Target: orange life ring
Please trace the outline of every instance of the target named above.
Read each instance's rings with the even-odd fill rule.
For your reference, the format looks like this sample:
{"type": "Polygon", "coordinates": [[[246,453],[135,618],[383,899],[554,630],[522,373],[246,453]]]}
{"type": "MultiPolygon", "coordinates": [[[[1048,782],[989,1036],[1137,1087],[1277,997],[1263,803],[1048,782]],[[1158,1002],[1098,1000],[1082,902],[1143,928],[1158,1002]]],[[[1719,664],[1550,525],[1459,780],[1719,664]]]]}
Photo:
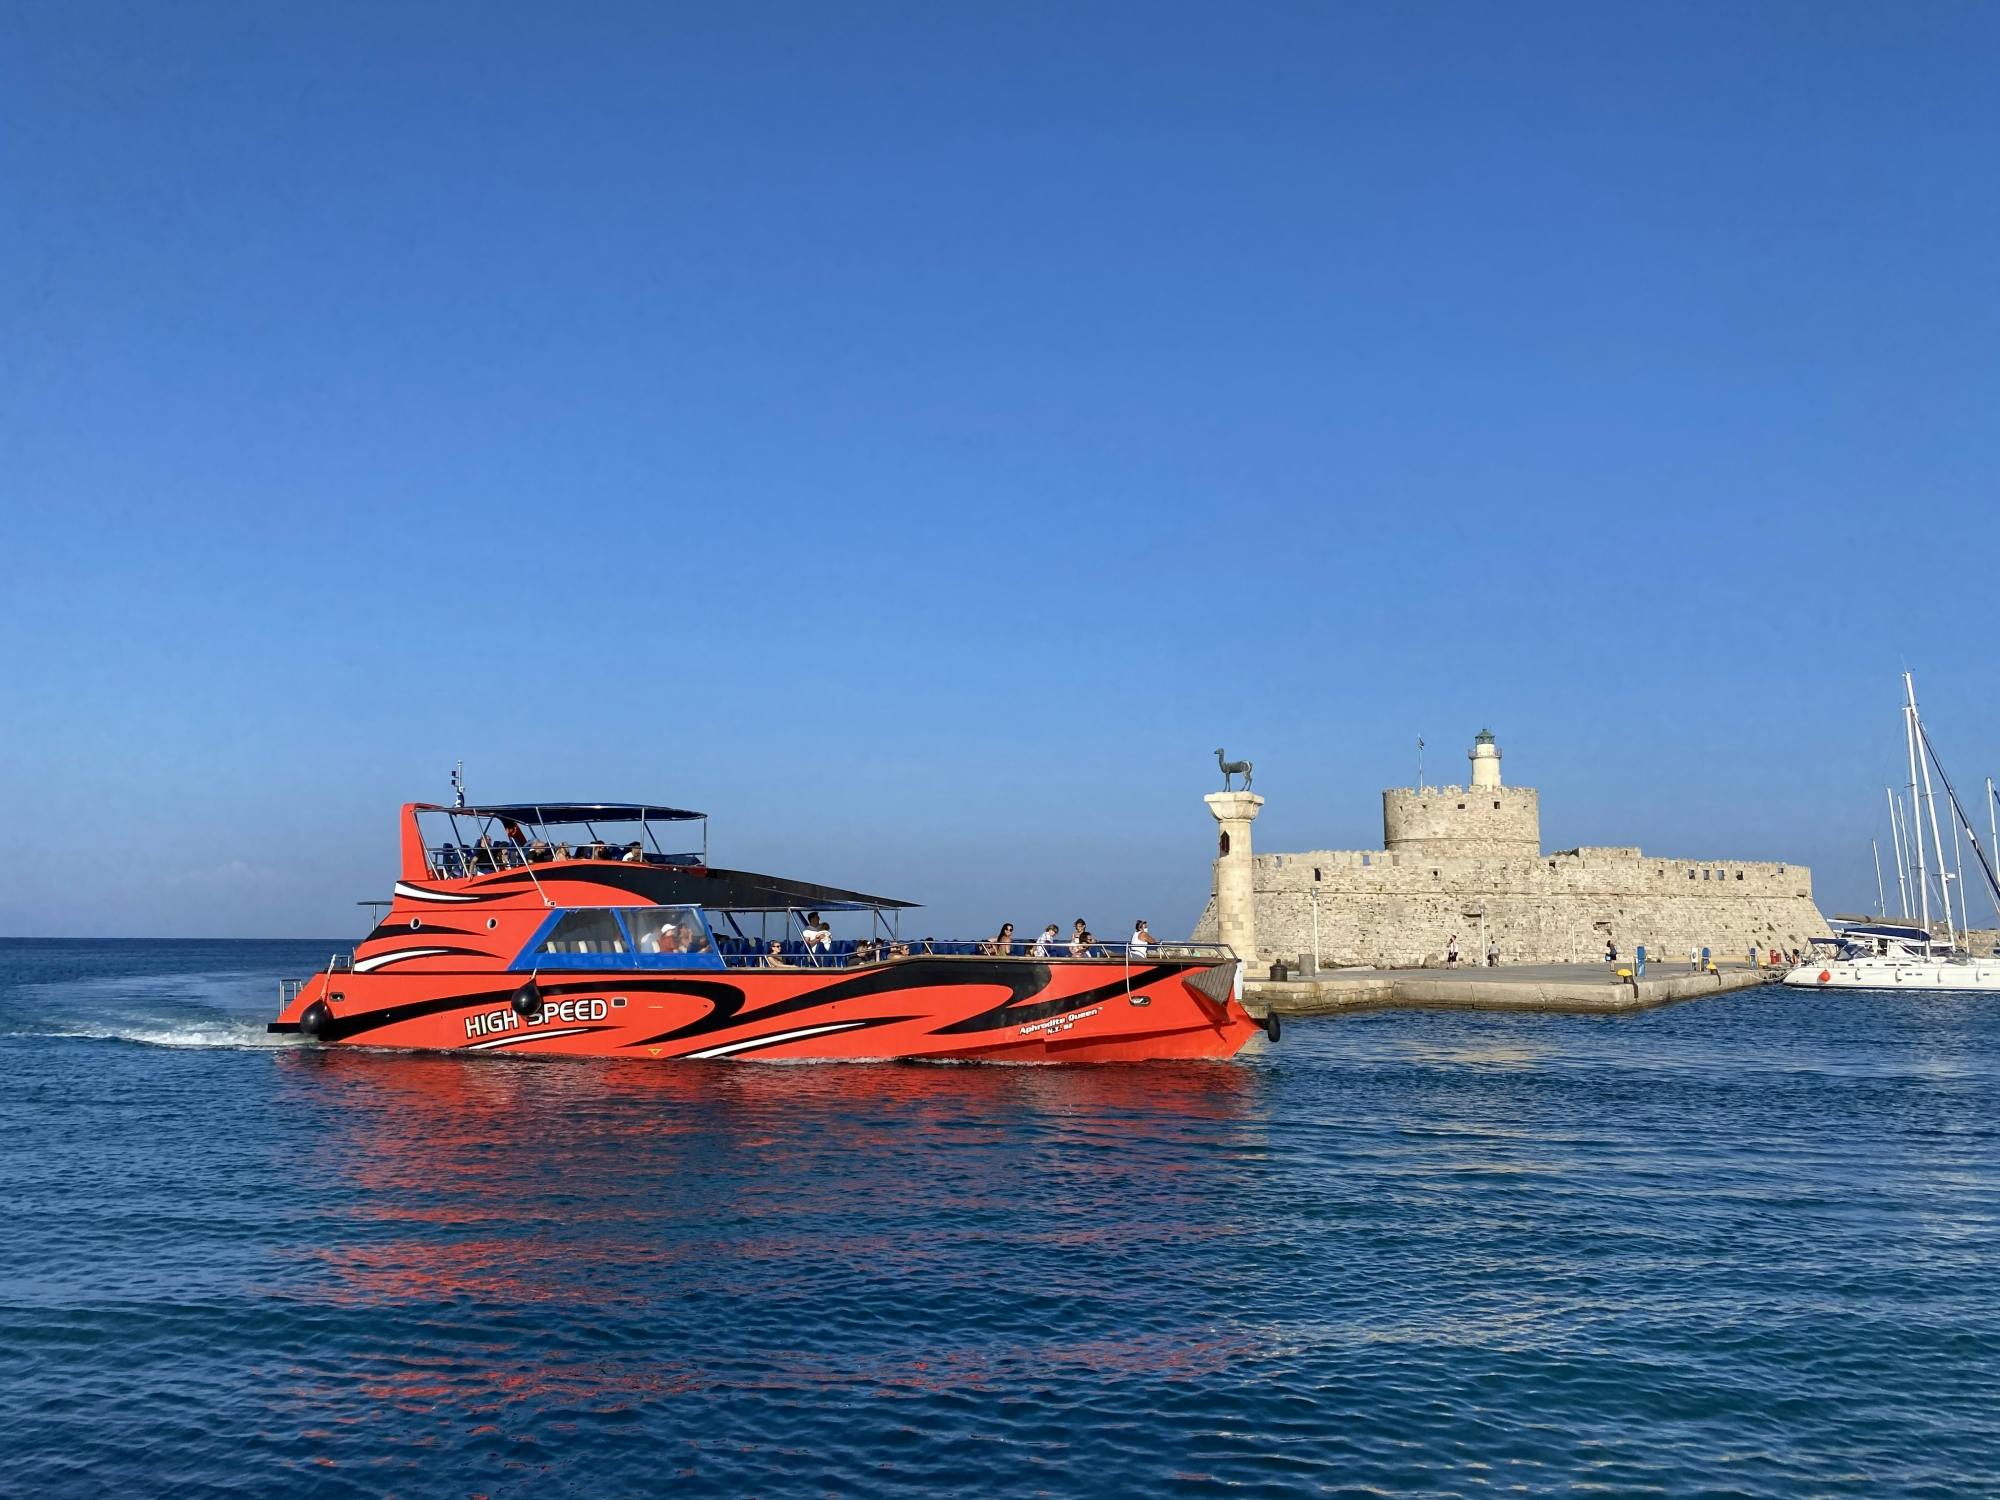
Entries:
{"type": "Polygon", "coordinates": [[[1825,984],[1829,982],[1831,977],[1829,970],[1822,970],[1818,976],[1818,983],[1825,984]]]}

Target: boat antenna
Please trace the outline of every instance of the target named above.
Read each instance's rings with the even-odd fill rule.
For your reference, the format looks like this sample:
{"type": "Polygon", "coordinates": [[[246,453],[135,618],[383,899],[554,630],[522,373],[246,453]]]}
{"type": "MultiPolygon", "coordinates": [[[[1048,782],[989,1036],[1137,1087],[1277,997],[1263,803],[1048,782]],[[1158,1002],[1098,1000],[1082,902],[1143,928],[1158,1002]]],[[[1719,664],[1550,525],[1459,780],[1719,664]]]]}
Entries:
{"type": "Polygon", "coordinates": [[[466,806],[462,771],[463,763],[461,759],[455,765],[450,778],[454,796],[454,809],[462,809],[466,806]]]}

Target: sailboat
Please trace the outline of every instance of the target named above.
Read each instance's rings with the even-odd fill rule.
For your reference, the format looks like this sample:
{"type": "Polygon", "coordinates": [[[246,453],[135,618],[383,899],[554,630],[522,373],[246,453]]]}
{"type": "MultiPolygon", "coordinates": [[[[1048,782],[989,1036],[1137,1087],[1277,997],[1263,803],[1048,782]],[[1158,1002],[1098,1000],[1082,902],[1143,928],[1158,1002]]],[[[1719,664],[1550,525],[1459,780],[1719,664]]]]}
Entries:
{"type": "MultiPolygon", "coordinates": [[[[1986,784],[1989,843],[1983,848],[1922,722],[1911,673],[1906,671],[1904,715],[1910,780],[1907,810],[1889,793],[1902,920],[1841,924],[1832,937],[1815,939],[1813,953],[1784,976],[1783,983],[1794,987],[2000,993],[2000,956],[1969,954],[1962,941],[1968,929],[1961,836],[1971,845],[1975,865],[2000,913],[2000,884],[1992,862],[1993,846],[2000,843],[1995,810],[2000,804],[1990,777],[1986,784]],[[1941,835],[1936,784],[1943,786],[1953,838],[1953,859],[1948,867],[1941,835]],[[1930,916],[1933,872],[1940,895],[1945,935],[1938,938],[1930,916]],[[1914,889],[1917,911],[1909,910],[1914,889]]],[[[1878,886],[1878,901],[1887,904],[1878,886]]]]}

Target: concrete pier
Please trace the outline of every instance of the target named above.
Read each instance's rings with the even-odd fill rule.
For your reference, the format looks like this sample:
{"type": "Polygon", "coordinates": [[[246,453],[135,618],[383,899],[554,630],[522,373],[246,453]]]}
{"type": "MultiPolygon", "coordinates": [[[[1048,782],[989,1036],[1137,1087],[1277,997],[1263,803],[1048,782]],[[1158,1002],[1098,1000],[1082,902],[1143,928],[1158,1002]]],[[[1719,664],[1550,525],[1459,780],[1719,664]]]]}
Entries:
{"type": "Polygon", "coordinates": [[[1370,1009],[1419,1008],[1539,1012],[1612,1013],[1635,1011],[1779,982],[1782,969],[1757,969],[1740,962],[1714,974],[1691,972],[1684,966],[1651,965],[1645,979],[1618,978],[1617,969],[1628,965],[1549,964],[1492,968],[1345,970],[1292,981],[1245,980],[1245,1006],[1258,1017],[1273,1011],[1284,1017],[1323,1015],[1370,1009]]]}

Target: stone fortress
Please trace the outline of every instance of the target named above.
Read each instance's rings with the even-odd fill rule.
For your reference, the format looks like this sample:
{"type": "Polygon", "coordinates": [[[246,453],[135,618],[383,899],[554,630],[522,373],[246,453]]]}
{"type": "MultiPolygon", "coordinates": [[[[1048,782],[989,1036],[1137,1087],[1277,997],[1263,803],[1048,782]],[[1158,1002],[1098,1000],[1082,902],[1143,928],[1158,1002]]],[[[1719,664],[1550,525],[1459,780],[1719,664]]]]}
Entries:
{"type": "Polygon", "coordinates": [[[1685,965],[1690,948],[1710,948],[1718,960],[1742,959],[1750,949],[1799,948],[1830,929],[1812,899],[1810,870],[1800,865],[1733,860],[1648,858],[1637,847],[1588,847],[1543,854],[1536,789],[1502,785],[1500,748],[1483,730],[1469,752],[1471,771],[1467,787],[1390,788],[1383,793],[1384,849],[1252,855],[1250,827],[1264,800],[1250,791],[1214,793],[1205,800],[1221,826],[1211,897],[1193,936],[1197,941],[1230,941],[1258,978],[1275,959],[1298,971],[1342,966],[1411,967],[1442,963],[1448,939],[1456,934],[1462,964],[1481,964],[1489,941],[1498,944],[1502,963],[1600,962],[1607,938],[1616,942],[1621,964],[1643,943],[1650,961],[1685,965]]]}

